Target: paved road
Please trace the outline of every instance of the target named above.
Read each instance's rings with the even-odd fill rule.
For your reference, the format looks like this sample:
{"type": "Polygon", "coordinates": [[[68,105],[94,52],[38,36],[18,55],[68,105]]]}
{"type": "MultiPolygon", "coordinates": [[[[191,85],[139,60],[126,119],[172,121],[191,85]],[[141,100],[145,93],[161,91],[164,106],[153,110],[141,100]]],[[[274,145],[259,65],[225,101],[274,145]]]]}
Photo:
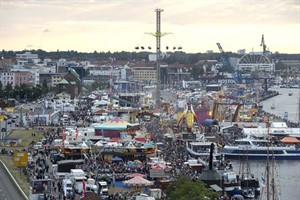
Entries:
{"type": "Polygon", "coordinates": [[[18,191],[14,186],[8,174],[3,170],[5,170],[0,164],[0,199],[3,200],[24,200],[24,198],[20,195],[18,191]]]}

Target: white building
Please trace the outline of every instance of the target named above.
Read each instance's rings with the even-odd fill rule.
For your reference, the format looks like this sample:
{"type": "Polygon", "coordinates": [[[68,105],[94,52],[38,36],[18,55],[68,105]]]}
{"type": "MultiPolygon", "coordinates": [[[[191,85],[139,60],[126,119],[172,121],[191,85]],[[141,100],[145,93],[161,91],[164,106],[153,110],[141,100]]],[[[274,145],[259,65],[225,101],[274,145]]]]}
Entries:
{"type": "Polygon", "coordinates": [[[34,59],[38,59],[38,54],[33,54],[30,52],[26,52],[22,54],[16,54],[16,58],[17,60],[20,59],[25,60],[34,59]]]}

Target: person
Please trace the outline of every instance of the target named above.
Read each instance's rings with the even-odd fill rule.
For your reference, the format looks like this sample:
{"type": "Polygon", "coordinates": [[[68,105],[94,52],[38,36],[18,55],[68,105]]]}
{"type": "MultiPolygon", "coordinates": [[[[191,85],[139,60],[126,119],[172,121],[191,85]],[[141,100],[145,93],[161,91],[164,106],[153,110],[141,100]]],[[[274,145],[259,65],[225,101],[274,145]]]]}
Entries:
{"type": "Polygon", "coordinates": [[[43,185],[43,192],[48,192],[48,187],[47,182],[44,182],[43,185]]]}

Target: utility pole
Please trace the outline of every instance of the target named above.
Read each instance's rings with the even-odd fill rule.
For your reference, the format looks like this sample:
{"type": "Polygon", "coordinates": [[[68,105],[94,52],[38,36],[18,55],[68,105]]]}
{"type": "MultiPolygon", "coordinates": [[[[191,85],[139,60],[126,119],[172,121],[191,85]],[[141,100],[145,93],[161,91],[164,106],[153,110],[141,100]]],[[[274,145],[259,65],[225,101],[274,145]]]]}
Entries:
{"type": "Polygon", "coordinates": [[[157,8],[155,11],[156,13],[156,32],[154,33],[145,33],[156,37],[156,108],[158,108],[159,110],[161,103],[161,72],[160,68],[161,58],[161,37],[172,33],[162,33],[161,30],[161,12],[165,11],[162,9],[157,8]]]}

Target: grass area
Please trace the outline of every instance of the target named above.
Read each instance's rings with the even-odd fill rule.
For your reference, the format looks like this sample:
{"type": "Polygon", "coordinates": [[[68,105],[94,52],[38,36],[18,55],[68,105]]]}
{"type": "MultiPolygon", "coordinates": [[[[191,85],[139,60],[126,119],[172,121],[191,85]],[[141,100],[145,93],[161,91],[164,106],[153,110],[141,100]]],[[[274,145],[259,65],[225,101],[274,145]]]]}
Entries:
{"type": "Polygon", "coordinates": [[[13,156],[5,155],[1,155],[0,158],[6,166],[15,179],[18,183],[26,195],[29,196],[29,192],[30,184],[27,179],[27,176],[22,173],[20,175],[20,171],[19,168],[13,166],[13,156]]]}
{"type": "MultiPolygon", "coordinates": [[[[7,146],[3,147],[6,149],[13,150],[18,150],[27,149],[29,145],[32,141],[40,141],[45,133],[43,131],[31,130],[17,129],[19,130],[14,130],[9,134],[8,138],[18,138],[22,140],[21,144],[20,144],[16,146],[7,146]],[[37,135],[34,137],[32,137],[32,133],[34,133],[37,135]]],[[[22,173],[20,175],[20,171],[18,167],[13,166],[13,156],[5,155],[1,155],[0,158],[14,177],[26,195],[28,196],[29,194],[30,183],[28,181],[27,176],[22,173]]]]}
{"type": "MultiPolygon", "coordinates": [[[[8,136],[7,138],[17,138],[21,139],[21,144],[20,144],[16,146],[5,146],[6,150],[7,149],[14,150],[28,149],[27,148],[32,141],[36,142],[41,140],[43,138],[44,132],[45,131],[40,131],[31,129],[27,130],[23,129],[15,129],[17,130],[12,130],[12,131],[8,136]],[[32,133],[35,133],[36,136],[34,137],[32,137],[32,133]]],[[[4,147],[4,146],[0,146],[0,147],[4,147]]]]}

